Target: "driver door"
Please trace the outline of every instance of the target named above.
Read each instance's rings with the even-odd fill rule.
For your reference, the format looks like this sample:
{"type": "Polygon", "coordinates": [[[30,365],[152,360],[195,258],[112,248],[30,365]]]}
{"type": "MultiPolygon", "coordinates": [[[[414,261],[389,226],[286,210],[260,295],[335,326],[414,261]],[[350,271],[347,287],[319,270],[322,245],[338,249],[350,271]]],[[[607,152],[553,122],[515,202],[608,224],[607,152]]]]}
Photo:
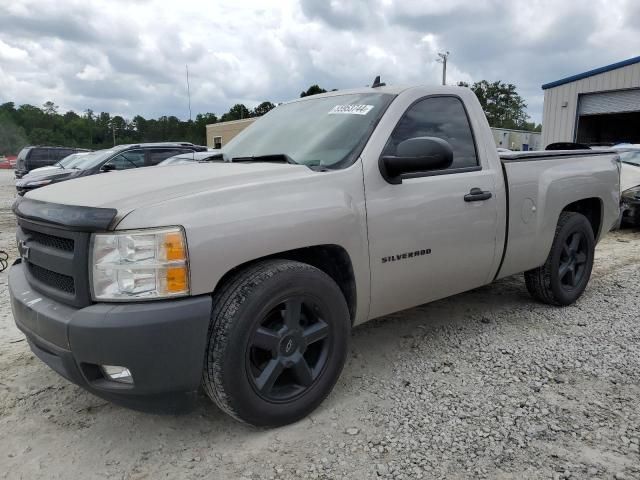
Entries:
{"type": "Polygon", "coordinates": [[[447,141],[453,149],[453,162],[449,168],[405,175],[400,184],[389,184],[380,173],[377,158],[365,158],[365,184],[371,272],[371,300],[370,317],[377,317],[481,286],[490,281],[497,254],[497,204],[495,192],[495,173],[481,163],[468,117],[462,101],[456,96],[441,95],[421,98],[409,106],[393,129],[380,155],[395,155],[395,149],[400,142],[414,137],[436,137],[447,141]],[[475,188],[494,193],[491,198],[482,201],[470,200],[469,192],[475,188]]]}

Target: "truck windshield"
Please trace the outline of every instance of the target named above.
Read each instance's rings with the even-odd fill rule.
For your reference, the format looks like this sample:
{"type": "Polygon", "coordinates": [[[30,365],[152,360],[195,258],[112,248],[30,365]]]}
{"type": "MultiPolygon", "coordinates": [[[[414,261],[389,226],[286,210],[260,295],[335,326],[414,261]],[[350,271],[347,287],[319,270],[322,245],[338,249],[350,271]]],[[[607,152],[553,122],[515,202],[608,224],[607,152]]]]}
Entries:
{"type": "Polygon", "coordinates": [[[296,163],[311,167],[330,168],[344,168],[353,162],[389,104],[395,95],[374,92],[358,94],[349,94],[324,97],[310,98],[278,106],[241,133],[222,149],[226,158],[234,158],[269,157],[272,162],[274,157],[288,158],[296,163]]]}

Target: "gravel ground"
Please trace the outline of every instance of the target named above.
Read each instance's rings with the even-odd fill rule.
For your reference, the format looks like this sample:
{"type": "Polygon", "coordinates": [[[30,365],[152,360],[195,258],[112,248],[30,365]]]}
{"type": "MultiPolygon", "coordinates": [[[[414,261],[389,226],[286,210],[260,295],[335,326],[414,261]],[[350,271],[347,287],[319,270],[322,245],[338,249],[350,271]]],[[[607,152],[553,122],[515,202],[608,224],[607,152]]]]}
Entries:
{"type": "MultiPolygon", "coordinates": [[[[609,234],[598,247],[594,273],[586,293],[576,305],[561,310],[536,303],[527,295],[521,275],[476,290],[371,322],[354,330],[348,363],[334,392],[312,416],[294,425],[274,430],[260,430],[238,424],[221,413],[203,395],[195,412],[181,416],[157,416],[134,412],[106,403],[62,379],[33,356],[13,321],[8,301],[6,272],[0,274],[0,478],[116,478],[121,479],[194,478],[491,478],[563,478],[640,479],[640,231],[628,230],[609,234]]],[[[0,247],[15,257],[14,224],[9,210],[13,195],[11,173],[0,171],[0,247]]]]}

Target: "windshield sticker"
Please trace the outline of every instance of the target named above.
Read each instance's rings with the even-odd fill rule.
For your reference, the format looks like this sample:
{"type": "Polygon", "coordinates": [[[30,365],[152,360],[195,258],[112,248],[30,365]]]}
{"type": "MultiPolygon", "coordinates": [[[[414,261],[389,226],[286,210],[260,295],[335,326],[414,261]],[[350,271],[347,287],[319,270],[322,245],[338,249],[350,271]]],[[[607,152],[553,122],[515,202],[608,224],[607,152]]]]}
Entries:
{"type": "Polygon", "coordinates": [[[365,115],[375,107],[372,105],[335,105],[328,113],[329,115],[340,114],[365,115]]]}

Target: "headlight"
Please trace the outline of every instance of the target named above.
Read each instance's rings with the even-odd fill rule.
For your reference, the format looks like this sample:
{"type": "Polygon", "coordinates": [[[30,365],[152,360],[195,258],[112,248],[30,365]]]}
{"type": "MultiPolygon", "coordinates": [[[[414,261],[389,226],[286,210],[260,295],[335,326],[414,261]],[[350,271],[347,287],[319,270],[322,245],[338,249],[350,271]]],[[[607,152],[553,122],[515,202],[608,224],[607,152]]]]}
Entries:
{"type": "Polygon", "coordinates": [[[189,295],[189,272],[186,242],[183,230],[179,227],[93,234],[91,245],[91,287],[94,300],[116,300],[120,301],[164,298],[189,295]]]}
{"type": "Polygon", "coordinates": [[[622,194],[623,199],[632,200],[640,200],[640,186],[637,186],[632,188],[625,190],[622,194]]]}

